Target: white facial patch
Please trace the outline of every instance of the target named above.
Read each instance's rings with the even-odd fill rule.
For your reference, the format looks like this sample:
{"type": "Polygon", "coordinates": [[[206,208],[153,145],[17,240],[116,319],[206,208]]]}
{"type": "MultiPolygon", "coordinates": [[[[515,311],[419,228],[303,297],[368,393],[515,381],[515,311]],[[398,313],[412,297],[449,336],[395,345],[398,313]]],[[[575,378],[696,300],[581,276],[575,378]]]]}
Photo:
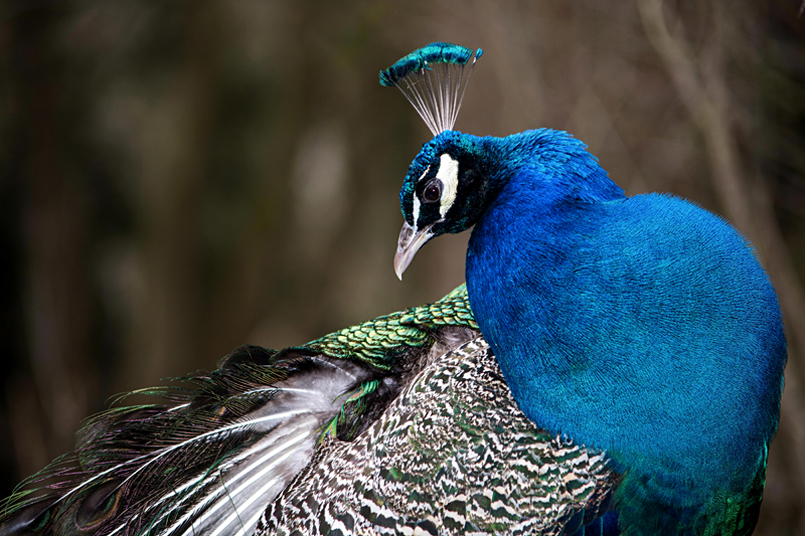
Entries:
{"type": "Polygon", "coordinates": [[[440,165],[436,177],[442,182],[443,186],[440,203],[440,215],[443,218],[454,202],[456,197],[458,180],[458,174],[459,170],[458,161],[454,159],[448,154],[442,154],[440,158],[440,165]]]}
{"type": "MultiPolygon", "coordinates": [[[[416,229],[419,216],[420,208],[420,201],[417,196],[415,190],[413,193],[413,228],[416,229]]],[[[421,176],[417,179],[417,183],[421,181],[428,173],[432,165],[428,165],[426,169],[421,176]]]]}

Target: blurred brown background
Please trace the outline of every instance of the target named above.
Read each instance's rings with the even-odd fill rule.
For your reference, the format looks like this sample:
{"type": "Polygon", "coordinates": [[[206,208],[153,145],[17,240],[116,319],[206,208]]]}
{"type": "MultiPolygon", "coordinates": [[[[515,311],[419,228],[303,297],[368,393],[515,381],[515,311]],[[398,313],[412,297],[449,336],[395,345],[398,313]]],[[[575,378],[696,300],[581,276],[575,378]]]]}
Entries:
{"type": "Polygon", "coordinates": [[[3,358],[0,407],[0,480],[4,496],[15,483],[70,447],[81,418],[104,407],[109,396],[201,368],[210,368],[231,349],[246,342],[278,347],[298,344],[358,321],[440,297],[462,281],[467,235],[441,238],[421,251],[401,284],[393,275],[392,260],[401,219],[396,195],[409,163],[429,134],[401,93],[378,86],[377,72],[414,48],[439,39],[484,49],[456,127],[470,133],[501,135],[543,126],[568,130],[585,141],[628,194],[657,190],[677,193],[729,218],[755,242],[780,294],[791,348],[780,430],[772,449],[760,534],[805,534],[805,311],[802,288],[805,277],[805,17],[798,16],[799,0],[714,0],[658,3],[654,0],[556,2],[231,0],[27,0],[5,2],[0,9],[0,243],[3,253],[0,282],[0,348],[3,358]]]}

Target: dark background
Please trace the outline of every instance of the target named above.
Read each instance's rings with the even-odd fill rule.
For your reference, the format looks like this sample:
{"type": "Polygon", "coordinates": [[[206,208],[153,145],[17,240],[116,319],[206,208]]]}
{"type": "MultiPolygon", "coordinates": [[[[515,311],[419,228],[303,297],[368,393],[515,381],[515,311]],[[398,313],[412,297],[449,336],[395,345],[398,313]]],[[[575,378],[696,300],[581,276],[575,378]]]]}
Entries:
{"type": "Polygon", "coordinates": [[[353,323],[440,297],[462,281],[467,234],[441,238],[422,250],[400,284],[391,266],[401,220],[397,193],[410,161],[430,135],[398,90],[380,88],[376,73],[413,49],[439,39],[484,49],[455,127],[478,135],[503,135],[543,126],[567,130],[582,139],[626,192],[668,191],[690,198],[733,221],[755,244],[780,294],[791,347],[780,429],[772,448],[759,534],[805,534],[805,427],[803,397],[805,351],[805,18],[798,16],[799,0],[666,2],[658,11],[655,0],[550,2],[417,1],[99,0],[50,1],[29,0],[0,3],[0,349],[4,371],[0,385],[0,492],[8,494],[15,483],[70,447],[81,419],[105,406],[109,396],[201,368],[212,368],[220,357],[244,342],[280,347],[298,344],[353,323]]]}

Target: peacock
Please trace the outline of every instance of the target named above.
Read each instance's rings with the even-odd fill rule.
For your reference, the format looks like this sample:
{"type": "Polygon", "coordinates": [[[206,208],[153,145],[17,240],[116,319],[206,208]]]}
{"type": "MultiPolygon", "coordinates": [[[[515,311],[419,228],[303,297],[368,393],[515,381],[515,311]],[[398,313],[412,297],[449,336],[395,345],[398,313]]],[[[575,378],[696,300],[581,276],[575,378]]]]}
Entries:
{"type": "Polygon", "coordinates": [[[776,429],[786,352],[779,309],[772,287],[745,240],[723,220],[684,200],[657,193],[626,198],[580,142],[565,133],[542,129],[502,138],[478,138],[452,130],[479,51],[436,42],[408,55],[380,74],[381,85],[400,87],[434,133],[409,168],[400,195],[404,220],[394,264],[400,278],[418,249],[436,235],[474,228],[467,251],[466,284],[439,301],[371,320],[301,346],[276,351],[245,345],[222,360],[217,371],[190,376],[179,386],[139,391],[160,398],[155,404],[115,408],[88,420],[78,435],[75,449],[23,483],[0,514],[0,534],[186,535],[353,534],[750,534],[761,502],[768,445],[776,429]]]}
{"type": "Polygon", "coordinates": [[[778,424],[787,351],[779,305],[772,285],[747,241],[723,219],[676,196],[655,193],[627,197],[581,142],[564,132],[547,129],[532,130],[501,138],[473,136],[452,130],[463,92],[450,89],[472,57],[472,50],[446,43],[434,43],[410,54],[381,74],[381,84],[400,87],[434,133],[410,165],[399,196],[405,222],[399,236],[394,268],[400,278],[417,251],[434,237],[473,228],[467,249],[465,278],[472,311],[520,409],[541,428],[607,454],[612,468],[621,476],[611,504],[624,534],[750,534],[755,526],[764,487],[768,448],[778,424]]]}

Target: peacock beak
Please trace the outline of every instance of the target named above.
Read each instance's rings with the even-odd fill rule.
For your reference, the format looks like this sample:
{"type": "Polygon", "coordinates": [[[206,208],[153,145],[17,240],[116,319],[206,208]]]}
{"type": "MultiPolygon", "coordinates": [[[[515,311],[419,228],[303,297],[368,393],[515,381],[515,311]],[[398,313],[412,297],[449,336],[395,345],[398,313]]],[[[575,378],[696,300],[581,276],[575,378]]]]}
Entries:
{"type": "Polygon", "coordinates": [[[431,230],[433,223],[418,231],[412,226],[405,222],[399,235],[397,250],[394,259],[394,264],[395,272],[399,279],[402,280],[402,275],[409,265],[417,252],[421,247],[433,237],[431,230]]]}

